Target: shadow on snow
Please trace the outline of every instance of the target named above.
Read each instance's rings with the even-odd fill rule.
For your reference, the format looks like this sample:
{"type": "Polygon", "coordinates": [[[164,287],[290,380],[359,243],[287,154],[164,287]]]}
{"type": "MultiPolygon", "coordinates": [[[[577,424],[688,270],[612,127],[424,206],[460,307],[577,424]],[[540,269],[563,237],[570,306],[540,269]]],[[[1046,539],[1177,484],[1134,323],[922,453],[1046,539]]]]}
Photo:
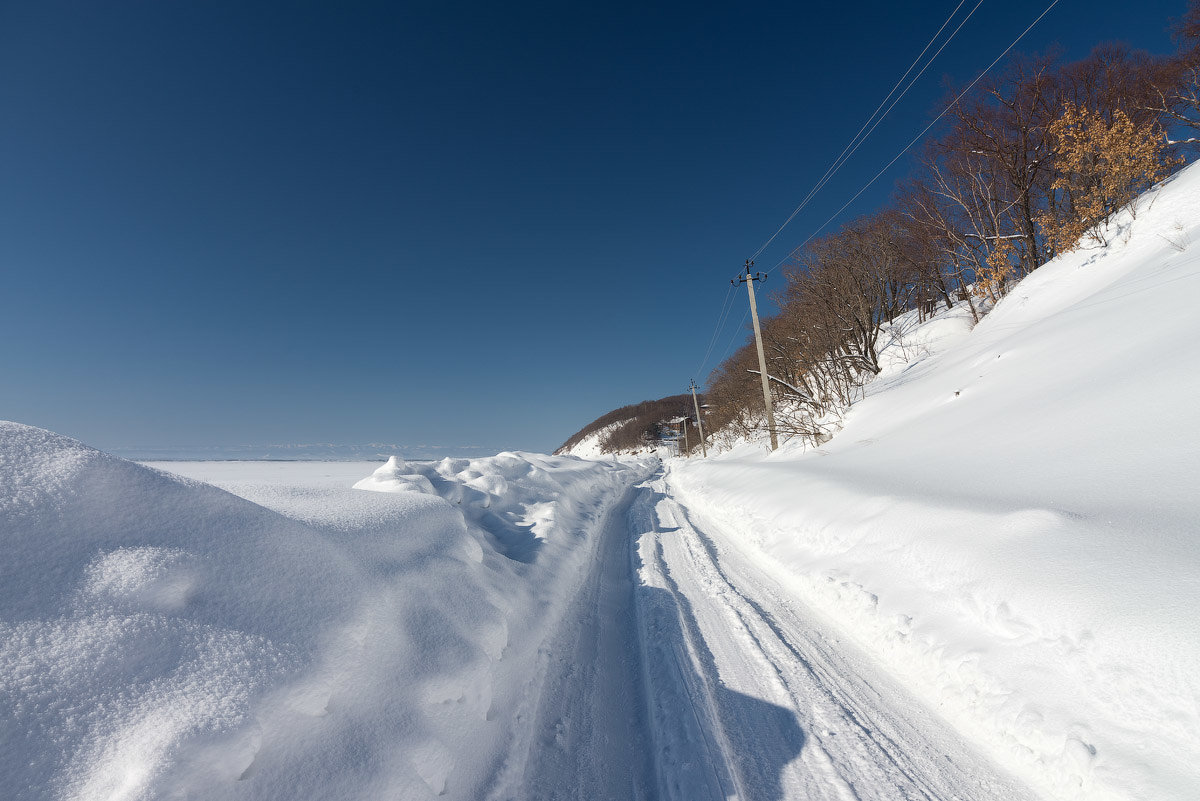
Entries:
{"type": "MultiPolygon", "coordinates": [[[[664,570],[670,590],[642,585],[636,586],[646,652],[643,657],[658,768],[659,794],[663,798],[722,799],[734,796],[747,800],[776,801],[785,798],[781,779],[784,768],[802,752],[806,737],[790,709],[732,690],[721,681],[716,662],[701,633],[691,604],[664,570]]],[[[649,498],[650,514],[664,495],[652,491],[649,498]]],[[[658,534],[671,534],[679,529],[655,526],[658,534]]]]}

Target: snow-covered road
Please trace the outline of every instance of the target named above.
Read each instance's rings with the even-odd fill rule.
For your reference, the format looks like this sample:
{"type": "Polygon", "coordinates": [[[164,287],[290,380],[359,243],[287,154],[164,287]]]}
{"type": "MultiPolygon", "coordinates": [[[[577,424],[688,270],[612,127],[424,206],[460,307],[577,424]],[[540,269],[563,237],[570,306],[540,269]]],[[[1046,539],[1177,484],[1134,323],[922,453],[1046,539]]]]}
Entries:
{"type": "Polygon", "coordinates": [[[823,625],[735,549],[721,547],[721,532],[696,526],[673,497],[661,472],[632,489],[610,510],[597,544],[598,555],[561,628],[545,649],[549,663],[530,738],[516,747],[526,749],[523,775],[495,785],[495,797],[606,799],[658,798],[697,801],[704,799],[1003,799],[1009,801],[1034,797],[993,766],[847,644],[825,632],[823,625]]]}
{"type": "Polygon", "coordinates": [[[1032,798],[791,595],[741,538],[675,498],[675,473],[652,462],[600,462],[525,453],[409,464],[394,458],[348,487],[369,465],[246,463],[171,463],[175,475],[123,461],[42,429],[0,423],[0,482],[15,488],[0,501],[0,525],[9,553],[0,573],[0,781],[26,801],[115,801],[175,797],[269,800],[304,798],[380,799],[777,799],[1019,801],[1032,798]]]}

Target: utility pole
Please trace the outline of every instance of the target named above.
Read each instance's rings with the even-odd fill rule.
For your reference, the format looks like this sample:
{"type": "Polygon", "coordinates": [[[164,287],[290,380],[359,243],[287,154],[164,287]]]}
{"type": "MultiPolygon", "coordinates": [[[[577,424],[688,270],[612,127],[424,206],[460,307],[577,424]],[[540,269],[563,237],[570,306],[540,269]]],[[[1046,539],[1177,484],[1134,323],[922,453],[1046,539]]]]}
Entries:
{"type": "Polygon", "coordinates": [[[753,285],[754,281],[765,281],[766,275],[760,272],[756,274],[751,271],[755,263],[751,260],[746,260],[746,273],[737,279],[731,280],[731,284],[743,283],[747,285],[754,332],[756,341],[758,358],[771,447],[772,451],[777,450],[778,444],[764,351],[753,285]]]}
{"type": "Polygon", "coordinates": [[[686,419],[684,419],[682,425],[683,432],[684,436],[684,455],[690,455],[690,445],[688,445],[688,437],[687,432],[686,419]]]}
{"type": "Polygon", "coordinates": [[[693,379],[690,383],[690,389],[693,398],[703,457],[706,458],[707,454],[701,415],[696,394],[697,387],[693,379]]]}

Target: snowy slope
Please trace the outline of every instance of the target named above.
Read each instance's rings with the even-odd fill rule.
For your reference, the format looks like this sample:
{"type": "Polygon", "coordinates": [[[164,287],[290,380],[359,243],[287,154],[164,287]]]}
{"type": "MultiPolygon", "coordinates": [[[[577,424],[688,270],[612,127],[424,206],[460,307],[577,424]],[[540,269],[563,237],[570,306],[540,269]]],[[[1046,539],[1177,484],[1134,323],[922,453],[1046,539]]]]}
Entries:
{"type": "MultiPolygon", "coordinates": [[[[20,799],[261,798],[477,798],[529,718],[524,712],[539,688],[539,645],[558,620],[595,543],[592,533],[612,501],[643,468],[519,454],[415,466],[416,491],[365,492],[351,488],[344,474],[286,482],[235,464],[214,468],[249,501],[218,488],[120,460],[48,431],[0,422],[0,531],[6,556],[0,561],[0,781],[5,797],[20,799]]],[[[371,479],[376,488],[394,489],[395,461],[371,479]]]]}
{"type": "Polygon", "coordinates": [[[583,459],[594,459],[612,458],[611,454],[606,454],[601,448],[601,442],[615,430],[629,421],[621,420],[592,432],[569,448],[561,449],[555,453],[559,455],[573,456],[583,459]]]}
{"type": "Polygon", "coordinates": [[[637,460],[662,458],[674,452],[674,448],[661,444],[653,447],[643,446],[633,450],[628,449],[606,452],[601,447],[602,442],[616,430],[634,419],[630,418],[610,424],[589,434],[571,447],[559,449],[555,455],[574,457],[587,460],[637,460]]]}
{"type": "Polygon", "coordinates": [[[759,446],[740,448],[717,459],[676,462],[668,478],[695,518],[724,533],[719,547],[746,555],[829,619],[970,737],[1051,799],[1200,799],[1200,490],[1200,421],[1194,411],[1200,390],[1200,350],[1194,346],[1195,300],[1200,294],[1200,168],[1194,165],[1142,199],[1137,214],[1116,221],[1110,246],[1066,255],[1026,278],[972,331],[954,314],[935,320],[936,332],[913,332],[910,362],[896,361],[849,414],[843,432],[817,452],[786,448],[768,457],[759,446]]]}

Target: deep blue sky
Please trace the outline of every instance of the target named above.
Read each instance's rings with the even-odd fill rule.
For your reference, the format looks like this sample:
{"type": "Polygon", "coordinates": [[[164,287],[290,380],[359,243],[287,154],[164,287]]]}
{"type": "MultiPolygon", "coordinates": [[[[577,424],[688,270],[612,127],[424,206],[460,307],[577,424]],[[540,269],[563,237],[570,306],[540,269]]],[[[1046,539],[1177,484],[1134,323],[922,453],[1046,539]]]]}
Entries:
{"type": "MultiPolygon", "coordinates": [[[[47,427],[111,450],[308,442],[423,444],[442,451],[550,450],[590,419],[618,405],[686,390],[705,353],[732,274],[787,217],[957,3],[681,4],[478,3],[40,2],[0,4],[0,417],[47,427]]],[[[1048,0],[986,0],[933,66],[842,171],[759,259],[760,269],[773,265],[861,187],[931,118],[945,75],[968,82],[1041,12],[1048,0]]],[[[1168,52],[1167,19],[1184,11],[1184,0],[1127,3],[1063,0],[1017,48],[1029,52],[1058,41],[1073,58],[1105,39],[1168,52]]],[[[845,214],[863,213],[882,202],[908,166],[903,160],[845,214]]],[[[721,334],[709,370],[734,336],[744,301],[721,334]]]]}

